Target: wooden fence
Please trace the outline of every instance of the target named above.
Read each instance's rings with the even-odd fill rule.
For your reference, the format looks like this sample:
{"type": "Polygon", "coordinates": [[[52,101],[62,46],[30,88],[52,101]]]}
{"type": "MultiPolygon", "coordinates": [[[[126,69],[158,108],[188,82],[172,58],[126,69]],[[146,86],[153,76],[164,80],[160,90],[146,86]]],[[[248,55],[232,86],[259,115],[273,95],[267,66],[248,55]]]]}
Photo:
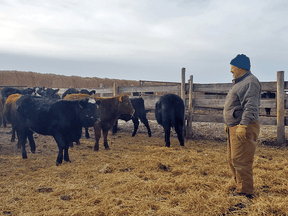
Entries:
{"type": "MultiPolygon", "coordinates": [[[[203,84],[193,83],[193,76],[191,75],[188,83],[185,83],[185,68],[182,68],[181,73],[181,82],[177,83],[145,81],[140,81],[143,86],[119,86],[115,83],[113,87],[109,88],[95,88],[96,94],[108,94],[116,96],[116,95],[124,93],[131,94],[132,99],[135,93],[139,93],[145,102],[145,108],[150,111],[152,111],[152,114],[148,115],[148,119],[154,119],[153,109],[155,109],[155,105],[161,96],[161,94],[168,93],[180,94],[185,103],[186,111],[185,123],[186,135],[188,138],[192,136],[192,122],[209,122],[224,123],[223,114],[198,114],[193,111],[197,109],[209,110],[214,109],[223,110],[225,101],[225,97],[234,84],[230,83],[210,84],[203,84]],[[153,95],[146,95],[145,92],[153,92],[153,95]],[[150,84],[157,83],[157,85],[152,85],[150,84]],[[164,85],[159,85],[160,83],[164,85]]],[[[284,82],[284,71],[277,71],[277,82],[261,82],[262,92],[276,92],[277,97],[274,99],[261,99],[261,104],[260,108],[266,108],[277,109],[277,116],[260,116],[260,125],[277,125],[277,143],[282,144],[286,143],[285,134],[285,125],[288,125],[288,119],[285,115],[285,109],[288,109],[288,100],[285,99],[285,91],[288,91],[288,82],[284,82]]],[[[61,89],[59,93],[63,93],[66,89],[61,89]]]]}

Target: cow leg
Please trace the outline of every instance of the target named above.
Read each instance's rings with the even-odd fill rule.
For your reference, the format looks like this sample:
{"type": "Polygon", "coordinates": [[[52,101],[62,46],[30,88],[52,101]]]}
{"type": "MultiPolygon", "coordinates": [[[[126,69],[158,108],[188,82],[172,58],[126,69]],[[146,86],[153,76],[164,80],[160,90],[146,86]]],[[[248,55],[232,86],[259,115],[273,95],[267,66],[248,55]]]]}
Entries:
{"type": "Polygon", "coordinates": [[[271,109],[272,108],[265,108],[266,114],[266,115],[270,115],[271,109]]]}
{"type": "Polygon", "coordinates": [[[22,157],[23,159],[27,159],[27,153],[25,148],[27,136],[25,127],[20,129],[18,130],[17,128],[17,133],[18,143],[21,147],[22,145],[22,157]]]}
{"type": "Polygon", "coordinates": [[[118,128],[118,120],[116,120],[115,124],[112,129],[112,134],[113,136],[116,132],[117,134],[118,128]]]}
{"type": "Polygon", "coordinates": [[[108,138],[108,130],[104,130],[106,131],[103,130],[103,131],[104,144],[105,150],[109,150],[110,149],[108,143],[107,136],[108,138]]]}
{"type": "MultiPolygon", "coordinates": [[[[66,145],[66,144],[63,137],[61,133],[57,132],[57,134],[56,132],[54,136],[53,136],[58,146],[59,151],[58,154],[56,161],[56,166],[60,165],[61,163],[62,165],[63,157],[63,150],[65,149],[66,145]]],[[[68,154],[68,151],[67,152],[68,154]]]]}
{"type": "Polygon", "coordinates": [[[5,117],[3,117],[3,127],[6,128],[7,126],[5,117]]]}
{"type": "Polygon", "coordinates": [[[94,151],[99,151],[99,141],[101,137],[101,128],[100,126],[95,124],[94,127],[95,141],[94,151]]]}
{"type": "Polygon", "coordinates": [[[182,124],[176,123],[175,126],[175,130],[177,134],[178,138],[179,141],[181,146],[184,146],[183,130],[183,128],[182,124]]]}
{"type": "MultiPolygon", "coordinates": [[[[85,127],[85,136],[88,140],[90,137],[88,130],[88,127],[85,127]]],[[[80,143],[79,142],[79,144],[80,144],[80,143]]]]}
{"type": "Polygon", "coordinates": [[[148,132],[148,136],[151,137],[151,132],[147,118],[143,118],[141,119],[140,119],[142,123],[146,126],[148,132]]]}
{"type": "Polygon", "coordinates": [[[58,149],[59,149],[58,155],[56,161],[56,166],[60,165],[61,163],[62,165],[63,157],[63,148],[62,147],[58,145],[58,149]]]}
{"type": "Polygon", "coordinates": [[[164,127],[165,135],[165,137],[166,147],[170,147],[170,128],[171,127],[168,126],[164,127]]]}
{"type": "Polygon", "coordinates": [[[31,151],[34,155],[35,153],[36,147],[33,137],[33,131],[32,131],[29,129],[27,129],[27,134],[30,146],[31,151]]]}
{"type": "Polygon", "coordinates": [[[69,147],[69,143],[66,143],[66,145],[64,149],[64,159],[66,162],[70,162],[71,164],[70,158],[69,160],[69,155],[68,151],[69,147]]]}
{"type": "MultiPolygon", "coordinates": [[[[12,133],[11,138],[11,142],[15,142],[15,129],[12,125],[12,133]]],[[[17,147],[18,149],[18,146],[17,147]]],[[[19,147],[20,149],[20,146],[19,147]]]]}
{"type": "Polygon", "coordinates": [[[132,119],[134,126],[134,130],[132,134],[132,136],[133,138],[136,134],[138,129],[139,123],[138,118],[132,117],[132,119]]]}

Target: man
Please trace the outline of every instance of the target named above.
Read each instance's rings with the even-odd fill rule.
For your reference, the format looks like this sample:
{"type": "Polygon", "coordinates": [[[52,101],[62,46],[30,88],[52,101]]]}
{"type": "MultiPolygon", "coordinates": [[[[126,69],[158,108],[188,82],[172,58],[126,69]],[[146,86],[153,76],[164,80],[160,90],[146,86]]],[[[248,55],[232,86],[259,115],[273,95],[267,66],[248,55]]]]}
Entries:
{"type": "Polygon", "coordinates": [[[227,95],[223,113],[226,126],[228,149],[228,163],[236,183],[236,189],[234,195],[244,195],[249,198],[253,198],[254,191],[253,190],[253,176],[252,171],[253,159],[255,151],[257,138],[258,138],[260,129],[259,124],[259,110],[261,94],[261,85],[258,79],[250,72],[250,58],[243,54],[240,54],[230,61],[231,67],[231,72],[233,75],[233,81],[234,85],[227,95]]]}

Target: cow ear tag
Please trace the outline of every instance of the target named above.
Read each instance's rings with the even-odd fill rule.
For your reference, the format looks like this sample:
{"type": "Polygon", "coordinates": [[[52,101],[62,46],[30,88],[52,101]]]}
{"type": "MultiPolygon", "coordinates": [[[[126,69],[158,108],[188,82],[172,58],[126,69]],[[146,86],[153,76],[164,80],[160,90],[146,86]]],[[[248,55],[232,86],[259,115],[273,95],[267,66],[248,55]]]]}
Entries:
{"type": "Polygon", "coordinates": [[[124,96],[120,96],[119,99],[120,102],[122,102],[122,97],[124,96]]]}

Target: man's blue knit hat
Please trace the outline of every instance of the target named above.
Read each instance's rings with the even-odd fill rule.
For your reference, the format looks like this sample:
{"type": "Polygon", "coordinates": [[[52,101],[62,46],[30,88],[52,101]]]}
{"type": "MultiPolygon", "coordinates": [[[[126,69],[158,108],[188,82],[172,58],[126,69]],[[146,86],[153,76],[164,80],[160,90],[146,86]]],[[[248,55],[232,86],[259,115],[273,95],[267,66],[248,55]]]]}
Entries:
{"type": "Polygon", "coordinates": [[[230,64],[239,68],[245,69],[246,70],[250,70],[251,64],[250,66],[250,61],[249,57],[245,56],[247,55],[242,54],[238,54],[235,58],[231,60],[230,64]]]}

